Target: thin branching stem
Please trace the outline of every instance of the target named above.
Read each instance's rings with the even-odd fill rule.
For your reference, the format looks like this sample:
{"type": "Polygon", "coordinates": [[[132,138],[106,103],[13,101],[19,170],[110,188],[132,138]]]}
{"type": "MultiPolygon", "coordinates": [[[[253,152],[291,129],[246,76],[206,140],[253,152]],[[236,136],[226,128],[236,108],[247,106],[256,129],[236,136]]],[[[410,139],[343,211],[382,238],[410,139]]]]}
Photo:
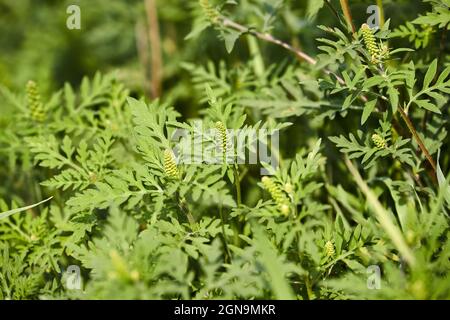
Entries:
{"type": "Polygon", "coordinates": [[[233,29],[241,32],[250,34],[262,40],[278,45],[295,54],[300,58],[304,60],[310,64],[314,65],[318,62],[313,58],[299,49],[295,48],[289,44],[278,39],[274,37],[268,33],[261,33],[235,22],[230,19],[225,17],[221,17],[222,25],[225,27],[233,29]]]}
{"type": "Polygon", "coordinates": [[[234,164],[233,168],[234,178],[235,187],[236,189],[237,203],[238,207],[242,203],[241,196],[241,188],[240,184],[241,180],[239,172],[239,169],[237,164],[234,164]]]}
{"type": "Polygon", "coordinates": [[[340,17],[338,12],[331,3],[330,0],[326,0],[325,3],[326,5],[337,19],[338,21],[342,23],[342,21],[341,17],[340,17]]]}
{"type": "Polygon", "coordinates": [[[178,196],[178,200],[180,209],[181,209],[186,216],[190,225],[192,230],[195,230],[196,226],[196,222],[188,206],[185,198],[184,197],[180,197],[179,193],[178,196]]]}
{"type": "MultiPolygon", "coordinates": [[[[300,58],[312,65],[317,64],[317,60],[307,54],[299,49],[295,48],[288,44],[278,39],[267,33],[261,33],[251,29],[233,21],[230,19],[222,16],[221,19],[222,26],[237,30],[243,33],[247,33],[256,37],[264,41],[278,45],[295,54],[300,58]]],[[[420,149],[432,167],[434,175],[436,174],[436,165],[428,150],[422,141],[413,124],[402,108],[399,106],[400,113],[413,137],[418,144],[420,149]]],[[[322,71],[329,75],[333,75],[339,83],[343,84],[345,83],[343,79],[328,69],[322,71]]],[[[348,1],[342,0],[340,5],[343,5],[343,9],[348,10],[345,15],[349,17],[351,22],[351,14],[348,5],[348,1]]],[[[361,94],[361,99],[364,103],[368,101],[367,97],[361,94]]],[[[354,27],[353,23],[352,21],[353,29],[354,27]]]]}
{"type": "MultiPolygon", "coordinates": [[[[229,28],[254,36],[259,39],[280,46],[289,51],[293,53],[299,58],[303,60],[312,65],[317,65],[317,60],[301,50],[292,46],[291,45],[276,38],[268,33],[261,33],[238,23],[228,18],[222,16],[220,20],[223,26],[229,28]]],[[[322,70],[328,75],[333,75],[341,85],[345,83],[343,79],[328,69],[322,70]]]]}
{"type": "Polygon", "coordinates": [[[229,249],[226,235],[225,226],[225,221],[223,213],[223,207],[221,203],[219,206],[219,213],[221,221],[221,226],[224,243],[224,244],[226,255],[225,261],[227,262],[231,262],[231,253],[229,249]]]}
{"type": "Polygon", "coordinates": [[[408,128],[416,141],[417,142],[420,149],[430,164],[434,172],[435,175],[437,170],[436,164],[434,160],[426,147],[423,142],[415,128],[412,122],[402,107],[399,106],[398,109],[400,114],[402,118],[405,122],[408,128]]]}
{"type": "Polygon", "coordinates": [[[162,57],[160,34],[157,9],[156,2],[155,0],[146,0],[145,3],[147,17],[148,23],[148,38],[150,43],[151,63],[151,93],[153,98],[159,97],[161,93],[162,81],[162,76],[163,72],[162,68],[163,64],[162,57]]]}

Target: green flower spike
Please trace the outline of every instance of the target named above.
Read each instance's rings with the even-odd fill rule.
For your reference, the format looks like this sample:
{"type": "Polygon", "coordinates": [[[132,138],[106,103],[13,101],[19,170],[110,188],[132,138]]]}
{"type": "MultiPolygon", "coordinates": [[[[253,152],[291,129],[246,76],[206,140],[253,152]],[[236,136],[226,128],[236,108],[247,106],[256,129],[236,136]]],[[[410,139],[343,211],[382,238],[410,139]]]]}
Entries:
{"type": "Polygon", "coordinates": [[[327,256],[329,257],[333,257],[335,254],[335,249],[333,243],[331,241],[327,241],[325,245],[325,251],[327,256]]]}
{"type": "Polygon", "coordinates": [[[221,150],[223,156],[223,160],[224,164],[226,162],[227,144],[227,130],[225,126],[221,121],[217,121],[215,124],[216,134],[216,140],[218,141],[220,148],[220,152],[221,150]]]}
{"type": "Polygon", "coordinates": [[[384,138],[383,138],[378,134],[373,134],[372,136],[372,140],[375,146],[380,149],[383,149],[387,147],[387,144],[384,138]]]}
{"type": "Polygon", "coordinates": [[[362,24],[361,29],[363,38],[366,48],[370,55],[373,63],[375,63],[379,62],[379,57],[380,51],[379,53],[379,48],[377,45],[373,30],[366,24],[362,24]]]}
{"type": "Polygon", "coordinates": [[[179,173],[175,160],[173,153],[170,149],[166,149],[164,152],[164,169],[167,176],[172,179],[176,179],[179,178],[179,173]]]}
{"type": "Polygon", "coordinates": [[[272,179],[266,176],[264,176],[261,181],[264,187],[271,195],[279,207],[283,215],[287,215],[290,213],[289,202],[288,198],[287,198],[285,193],[282,190],[279,185],[275,183],[272,179]]]}
{"type": "Polygon", "coordinates": [[[26,86],[26,88],[27,100],[31,119],[36,122],[43,122],[45,119],[46,114],[45,111],[44,105],[42,104],[40,96],[38,92],[37,84],[33,81],[29,80],[26,86]]]}
{"type": "Polygon", "coordinates": [[[219,13],[209,2],[209,0],[199,0],[199,3],[203,10],[205,14],[208,19],[212,24],[216,24],[218,22],[219,18],[219,13]]]}

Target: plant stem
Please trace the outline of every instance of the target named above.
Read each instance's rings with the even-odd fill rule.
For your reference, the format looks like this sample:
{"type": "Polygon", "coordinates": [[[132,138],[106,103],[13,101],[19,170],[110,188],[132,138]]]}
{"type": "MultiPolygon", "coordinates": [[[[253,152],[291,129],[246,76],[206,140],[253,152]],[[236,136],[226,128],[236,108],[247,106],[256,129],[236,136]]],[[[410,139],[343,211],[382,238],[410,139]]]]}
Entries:
{"type": "MultiPolygon", "coordinates": [[[[439,48],[438,61],[438,63],[440,66],[444,56],[443,53],[445,52],[445,48],[447,41],[447,32],[450,21],[442,30],[442,31],[439,48]]],[[[438,73],[437,72],[435,78],[438,77],[438,73]]]]}
{"type": "Polygon", "coordinates": [[[316,65],[316,60],[302,51],[293,47],[287,43],[280,40],[267,33],[261,33],[250,29],[229,19],[225,17],[221,17],[222,25],[225,27],[231,28],[241,32],[250,34],[262,40],[275,44],[284,48],[292,52],[302,59],[313,65],[316,65]]]}
{"type": "MultiPolygon", "coordinates": [[[[317,60],[308,55],[302,51],[293,47],[290,45],[280,40],[275,38],[271,35],[267,33],[260,33],[256,31],[250,29],[227,18],[222,16],[221,20],[224,27],[228,27],[239,31],[243,33],[247,33],[252,35],[262,40],[278,45],[295,54],[300,58],[312,65],[316,65],[317,60]]],[[[414,138],[427,159],[430,163],[435,173],[436,173],[436,165],[427,149],[418,135],[416,130],[414,126],[404,111],[400,106],[399,108],[401,114],[414,138]]],[[[339,83],[343,84],[345,83],[343,79],[329,70],[325,69],[322,71],[329,75],[332,74],[334,75],[339,83]]],[[[348,1],[344,0],[341,0],[341,4],[348,10],[349,17],[351,18],[351,14],[348,5],[348,1]]],[[[360,99],[365,102],[369,100],[362,94],[360,99]]]]}
{"type": "Polygon", "coordinates": [[[162,81],[162,67],[163,65],[161,51],[161,45],[160,34],[157,11],[156,0],[145,0],[145,5],[148,23],[148,36],[150,44],[151,60],[151,93],[153,98],[159,97],[161,93],[162,81]]]}
{"type": "Polygon", "coordinates": [[[139,61],[142,67],[142,79],[143,83],[142,84],[143,90],[146,96],[151,97],[151,86],[148,80],[148,71],[150,70],[149,63],[149,51],[148,44],[147,33],[145,29],[145,23],[142,21],[138,21],[135,28],[136,46],[139,61]]]}
{"type": "Polygon", "coordinates": [[[238,206],[241,205],[242,201],[241,200],[241,193],[240,178],[238,165],[235,163],[233,167],[234,179],[236,181],[234,181],[236,189],[237,203],[238,206]]]}
{"type": "Polygon", "coordinates": [[[341,7],[343,12],[348,26],[351,30],[354,36],[356,34],[356,30],[355,26],[353,22],[352,16],[349,4],[348,5],[348,0],[340,0],[341,7]]]}
{"type": "Polygon", "coordinates": [[[437,169],[436,164],[433,159],[428,150],[424,144],[422,140],[418,134],[413,124],[406,113],[400,105],[398,109],[401,116],[405,122],[409,130],[418,144],[422,152],[423,153],[430,164],[434,172],[434,180],[436,173],[437,169]]]}
{"type": "Polygon", "coordinates": [[[221,221],[221,227],[224,241],[224,245],[226,254],[226,258],[225,260],[226,262],[230,262],[231,260],[231,254],[229,249],[225,231],[225,220],[223,214],[223,209],[221,204],[219,207],[219,213],[221,221]]]}
{"type": "Polygon", "coordinates": [[[376,0],[377,5],[379,10],[379,14],[380,28],[383,27],[383,26],[385,22],[384,10],[383,5],[383,1],[381,0],[376,0]]]}
{"type": "Polygon", "coordinates": [[[257,40],[253,37],[247,37],[247,40],[249,49],[249,53],[251,57],[255,57],[253,59],[252,65],[255,73],[258,77],[262,78],[264,73],[265,68],[264,64],[257,40]]]}
{"type": "Polygon", "coordinates": [[[179,206],[186,216],[188,220],[192,230],[194,230],[196,225],[195,219],[194,218],[187,205],[186,199],[184,197],[180,198],[178,194],[179,202],[179,206]]]}
{"type": "Polygon", "coordinates": [[[305,284],[307,292],[308,298],[309,300],[313,300],[315,297],[315,295],[312,289],[312,286],[310,280],[309,275],[307,275],[303,278],[305,279],[305,284]]]}
{"type": "Polygon", "coordinates": [[[330,0],[326,0],[325,3],[330,10],[337,19],[338,21],[342,23],[342,20],[337,11],[330,2],[330,0]]]}
{"type": "Polygon", "coordinates": [[[415,266],[416,262],[415,258],[411,250],[406,243],[401,232],[398,227],[394,224],[389,215],[377,198],[375,194],[370,189],[366,183],[362,178],[358,171],[346,155],[345,157],[345,162],[351,174],[358,186],[367,198],[367,201],[376,215],[378,221],[391,240],[394,245],[405,260],[410,266],[415,266]]]}
{"type": "MultiPolygon", "coordinates": [[[[220,19],[223,26],[245,33],[252,35],[261,40],[280,46],[289,51],[293,53],[299,58],[303,60],[312,65],[316,65],[318,61],[301,50],[293,47],[289,44],[278,39],[267,33],[261,33],[235,22],[228,18],[222,16],[220,19]]],[[[340,84],[345,84],[345,81],[340,77],[328,69],[324,69],[323,72],[328,75],[333,75],[340,84]]],[[[366,97],[362,96],[363,101],[367,101],[366,97]]]]}

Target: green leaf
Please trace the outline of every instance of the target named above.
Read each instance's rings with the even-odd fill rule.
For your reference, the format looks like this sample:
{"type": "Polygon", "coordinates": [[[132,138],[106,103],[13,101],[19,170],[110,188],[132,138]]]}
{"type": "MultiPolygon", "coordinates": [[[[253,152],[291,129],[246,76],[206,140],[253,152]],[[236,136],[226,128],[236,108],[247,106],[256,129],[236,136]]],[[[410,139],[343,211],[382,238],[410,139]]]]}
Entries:
{"type": "Polygon", "coordinates": [[[437,162],[437,173],[436,171],[439,186],[443,191],[441,192],[444,192],[444,197],[447,202],[448,205],[450,205],[450,186],[443,173],[440,164],[440,154],[441,150],[438,151],[437,162]]]}
{"type": "Polygon", "coordinates": [[[428,69],[424,79],[423,88],[423,90],[427,89],[434,78],[436,74],[437,68],[437,59],[435,59],[431,64],[428,69]]]}
{"type": "Polygon", "coordinates": [[[388,89],[387,93],[388,93],[391,105],[394,114],[397,110],[399,101],[399,93],[397,89],[391,86],[388,89]]]}
{"type": "Polygon", "coordinates": [[[310,19],[316,16],[320,9],[322,8],[324,4],[324,0],[308,0],[307,10],[306,13],[308,17],[310,19]]]}
{"type": "Polygon", "coordinates": [[[375,108],[377,101],[377,99],[376,99],[374,100],[373,100],[366,102],[364,107],[361,119],[361,125],[363,125],[367,120],[375,108]]]}
{"type": "Polygon", "coordinates": [[[448,66],[440,75],[436,83],[436,85],[443,85],[446,78],[449,76],[450,72],[450,66],[448,66]]]}
{"type": "Polygon", "coordinates": [[[260,254],[260,259],[270,278],[270,282],[275,294],[277,299],[290,300],[294,299],[294,295],[292,289],[286,279],[283,270],[285,268],[281,259],[278,255],[272,243],[270,242],[262,228],[258,226],[257,228],[255,225],[255,245],[260,254]]]}
{"type": "Polygon", "coordinates": [[[384,78],[380,76],[373,76],[365,81],[364,86],[365,89],[368,89],[372,87],[380,84],[384,82],[384,78]]]}
{"type": "Polygon", "coordinates": [[[227,32],[223,34],[226,49],[228,53],[231,53],[234,47],[235,43],[240,36],[241,34],[241,32],[233,31],[227,31],[227,32]]]}
{"type": "Polygon", "coordinates": [[[405,77],[406,75],[405,81],[406,79],[406,85],[408,89],[408,92],[411,98],[413,96],[413,92],[415,81],[416,83],[415,74],[415,68],[414,63],[412,60],[408,66],[408,70],[405,71],[405,77]]]}
{"type": "Polygon", "coordinates": [[[28,210],[40,205],[41,204],[46,202],[53,198],[54,197],[50,197],[48,198],[35,204],[34,204],[24,207],[14,209],[4,212],[0,213],[0,220],[6,218],[11,215],[28,210]]]}
{"type": "Polygon", "coordinates": [[[432,103],[427,99],[428,100],[415,100],[415,103],[420,107],[435,113],[440,114],[441,114],[441,112],[439,108],[435,105],[432,103]]]}

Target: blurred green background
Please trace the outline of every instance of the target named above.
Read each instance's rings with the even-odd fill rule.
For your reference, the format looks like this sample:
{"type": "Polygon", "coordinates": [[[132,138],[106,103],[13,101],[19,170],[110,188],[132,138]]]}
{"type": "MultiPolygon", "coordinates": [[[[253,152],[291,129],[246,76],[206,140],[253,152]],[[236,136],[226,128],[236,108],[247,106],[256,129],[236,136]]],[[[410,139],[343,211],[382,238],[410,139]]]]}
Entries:
{"type": "MultiPolygon", "coordinates": [[[[182,62],[204,64],[211,59],[216,65],[223,59],[229,69],[252,59],[249,48],[250,40],[240,39],[232,54],[228,55],[222,42],[217,40],[217,33],[210,30],[188,40],[184,39],[196,23],[199,13],[197,0],[85,0],[73,1],[51,0],[0,0],[0,83],[15,91],[22,91],[26,82],[31,79],[38,82],[41,90],[45,93],[58,89],[67,81],[77,86],[84,75],[91,76],[97,71],[105,72],[116,71],[118,76],[136,95],[145,94],[150,97],[159,96],[171,101],[185,116],[195,115],[198,107],[197,98],[193,95],[190,73],[182,66],[182,62]],[[155,71],[152,67],[149,12],[156,12],[158,18],[160,55],[159,66],[161,89],[156,93],[151,91],[152,76],[155,71]],[[81,10],[81,30],[70,30],[65,26],[69,14],[65,11],[70,4],[78,5],[81,10]]],[[[327,8],[317,11],[323,2],[316,0],[288,0],[284,1],[270,0],[245,0],[241,1],[215,1],[215,4],[231,3],[225,7],[239,21],[260,30],[268,30],[275,35],[313,55],[318,52],[316,38],[322,35],[316,25],[338,25],[337,19],[327,8]]],[[[386,18],[396,17],[391,23],[394,27],[416,17],[426,4],[418,1],[384,1],[386,18]]],[[[272,44],[259,43],[264,62],[268,65],[275,61],[286,60],[288,64],[296,59],[272,44]]],[[[355,19],[358,25],[367,20],[366,8],[376,1],[350,1],[355,19]]],[[[339,1],[330,1],[335,7],[339,7],[339,1]]]]}

